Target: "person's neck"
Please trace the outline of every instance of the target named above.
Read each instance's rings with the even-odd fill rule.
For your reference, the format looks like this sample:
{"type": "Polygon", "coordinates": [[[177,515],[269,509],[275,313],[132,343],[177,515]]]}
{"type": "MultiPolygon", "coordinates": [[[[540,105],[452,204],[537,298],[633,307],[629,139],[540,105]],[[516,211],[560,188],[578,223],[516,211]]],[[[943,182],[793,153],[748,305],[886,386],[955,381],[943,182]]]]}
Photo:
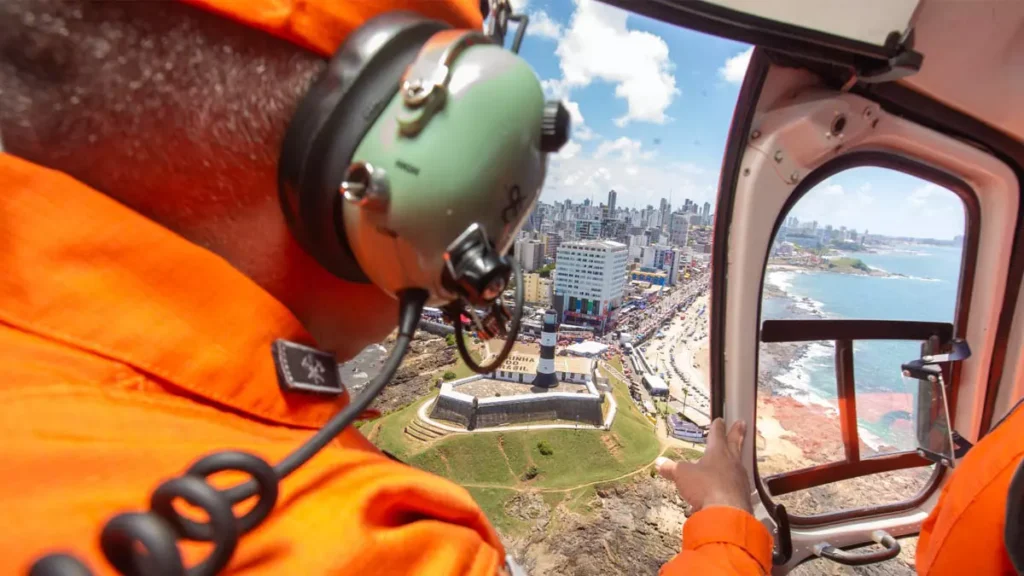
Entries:
{"type": "Polygon", "coordinates": [[[276,198],[276,167],[283,134],[301,96],[325,65],[324,59],[283,40],[180,2],[135,3],[105,2],[72,3],[44,0],[12,0],[15,11],[48,12],[48,17],[24,18],[5,13],[3,21],[16,24],[3,35],[0,63],[0,127],[5,151],[70,175],[203,245],[215,244],[218,239],[191,227],[193,223],[219,219],[234,220],[276,198]]]}

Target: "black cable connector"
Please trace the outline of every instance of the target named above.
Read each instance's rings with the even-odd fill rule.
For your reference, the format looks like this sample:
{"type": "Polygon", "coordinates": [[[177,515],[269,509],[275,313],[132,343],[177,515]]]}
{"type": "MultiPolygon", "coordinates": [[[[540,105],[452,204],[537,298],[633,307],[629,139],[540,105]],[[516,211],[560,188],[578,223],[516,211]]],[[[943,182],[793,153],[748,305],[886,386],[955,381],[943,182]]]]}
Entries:
{"type": "Polygon", "coordinates": [[[485,374],[495,371],[504,363],[511,351],[516,341],[520,329],[522,316],[524,308],[524,288],[521,268],[517,260],[512,257],[511,262],[512,272],[515,278],[515,308],[512,315],[511,324],[504,344],[496,359],[486,366],[482,366],[473,359],[466,346],[460,314],[454,314],[454,320],[455,340],[459,353],[467,367],[479,374],[485,374]]]}

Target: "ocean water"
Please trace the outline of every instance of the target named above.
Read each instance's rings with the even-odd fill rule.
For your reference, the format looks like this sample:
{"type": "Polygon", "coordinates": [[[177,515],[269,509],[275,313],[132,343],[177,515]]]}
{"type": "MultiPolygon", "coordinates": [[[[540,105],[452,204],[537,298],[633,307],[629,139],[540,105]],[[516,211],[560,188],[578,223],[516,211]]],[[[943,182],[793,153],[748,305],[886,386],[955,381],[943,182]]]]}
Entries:
{"type": "MultiPolygon", "coordinates": [[[[952,322],[956,304],[961,256],[961,247],[914,246],[886,252],[850,254],[873,267],[907,277],[877,277],[806,271],[770,271],[766,280],[788,294],[782,298],[766,298],[762,304],[762,319],[808,318],[812,316],[826,318],[904,320],[952,322]]],[[[859,429],[862,438],[873,448],[884,446],[901,450],[914,448],[912,417],[918,381],[903,378],[899,370],[902,363],[920,356],[920,343],[893,340],[854,342],[854,365],[859,429]]],[[[776,377],[782,391],[805,403],[835,408],[836,388],[833,345],[829,342],[812,343],[789,371],[776,377]]]]}

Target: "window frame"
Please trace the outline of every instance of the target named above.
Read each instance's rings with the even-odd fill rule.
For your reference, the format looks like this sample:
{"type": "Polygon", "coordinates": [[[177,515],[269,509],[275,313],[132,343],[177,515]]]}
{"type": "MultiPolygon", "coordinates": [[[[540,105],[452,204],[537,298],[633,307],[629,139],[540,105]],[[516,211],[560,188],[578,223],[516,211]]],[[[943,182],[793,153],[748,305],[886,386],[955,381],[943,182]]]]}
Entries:
{"type": "MultiPolygon", "coordinates": [[[[761,296],[758,301],[757,343],[762,344],[762,306],[764,299],[764,285],[772,246],[780,228],[795,205],[816,186],[835,174],[858,167],[878,167],[900,172],[945,188],[961,199],[964,210],[964,238],[955,309],[953,314],[952,335],[957,338],[965,337],[973,288],[981,223],[980,202],[975,190],[957,176],[923,162],[883,150],[865,150],[850,152],[826,162],[814,170],[798,184],[782,206],[773,227],[771,239],[766,248],[760,278],[761,296]]],[[[843,480],[884,472],[925,466],[932,463],[913,452],[899,452],[871,458],[850,462],[851,448],[846,445],[848,438],[844,433],[844,447],[848,460],[830,463],[762,478],[758,470],[756,445],[753,451],[753,473],[755,488],[762,503],[769,511],[776,508],[767,487],[769,481],[789,493],[843,480]]],[[[944,467],[935,465],[935,470],[923,488],[914,496],[901,502],[842,510],[809,516],[788,514],[789,524],[807,527],[860,518],[882,515],[914,508],[928,499],[938,487],[945,473],[944,467]]],[[[949,411],[951,419],[955,418],[961,367],[955,363],[949,372],[949,411]]],[[[837,378],[837,393],[855,395],[854,382],[850,381],[848,390],[843,389],[843,383],[837,378]]],[[[754,355],[755,374],[759,368],[760,353],[754,355]]],[[[840,360],[841,348],[837,340],[836,351],[837,367],[840,360]]],[[[848,351],[849,370],[852,370],[852,345],[848,351]]],[[[757,404],[754,400],[754,421],[756,426],[757,404]]],[[[901,325],[910,322],[892,321],[901,325]]],[[[842,423],[844,430],[850,425],[842,423]]]]}

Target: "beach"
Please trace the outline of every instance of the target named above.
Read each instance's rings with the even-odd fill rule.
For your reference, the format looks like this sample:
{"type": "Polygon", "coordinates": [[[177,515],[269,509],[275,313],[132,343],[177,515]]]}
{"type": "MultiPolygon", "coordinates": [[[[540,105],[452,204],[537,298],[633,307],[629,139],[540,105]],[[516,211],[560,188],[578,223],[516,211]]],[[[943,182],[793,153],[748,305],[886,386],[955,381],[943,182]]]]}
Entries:
{"type": "MultiPolygon", "coordinates": [[[[830,342],[762,343],[759,350],[756,441],[759,474],[763,477],[846,460],[835,395],[823,392],[820,382],[812,382],[812,375],[834,370],[834,344],[830,342]]],[[[808,515],[904,500],[914,495],[926,484],[931,472],[930,467],[872,475],[839,482],[772,498],[786,506],[791,514],[808,515]]],[[[857,398],[859,449],[861,458],[907,449],[908,446],[895,447],[865,427],[863,423],[877,421],[890,414],[911,414],[913,409],[910,395],[888,391],[871,391],[858,388],[857,398]]],[[[763,314],[769,318],[818,319],[830,317],[822,303],[790,292],[795,275],[808,273],[798,267],[770,265],[767,272],[764,293],[763,314]]]]}

